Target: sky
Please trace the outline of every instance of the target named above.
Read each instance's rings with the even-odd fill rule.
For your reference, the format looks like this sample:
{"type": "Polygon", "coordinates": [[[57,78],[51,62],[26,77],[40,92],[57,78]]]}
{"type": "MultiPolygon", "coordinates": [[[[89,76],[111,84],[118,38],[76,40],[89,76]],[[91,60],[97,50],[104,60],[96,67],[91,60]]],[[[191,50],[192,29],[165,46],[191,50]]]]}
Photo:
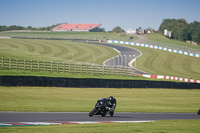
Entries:
{"type": "Polygon", "coordinates": [[[186,19],[187,22],[190,23],[194,21],[200,21],[200,0],[0,0],[0,25],[7,25],[5,26],[15,25],[27,27],[27,26],[38,27],[43,27],[50,26],[54,24],[63,23],[76,23],[74,24],[83,23],[85,24],[90,23],[102,23],[101,28],[105,28],[106,32],[112,30],[114,27],[119,26],[123,28],[124,30],[129,29],[135,29],[141,27],[144,29],[150,27],[157,30],[164,19],[177,19],[181,18],[186,19]]]}

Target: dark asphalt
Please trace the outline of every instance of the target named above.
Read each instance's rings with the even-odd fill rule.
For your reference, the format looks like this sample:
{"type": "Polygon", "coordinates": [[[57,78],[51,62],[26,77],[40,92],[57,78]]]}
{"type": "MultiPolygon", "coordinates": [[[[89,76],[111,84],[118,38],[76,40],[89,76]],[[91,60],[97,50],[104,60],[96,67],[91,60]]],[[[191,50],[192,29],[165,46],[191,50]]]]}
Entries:
{"type": "MultiPolygon", "coordinates": [[[[89,43],[100,45],[111,47],[115,49],[119,52],[120,52],[119,55],[107,60],[107,61],[104,62],[104,65],[111,66],[129,66],[128,64],[136,58],[142,55],[142,54],[139,50],[124,46],[117,45],[104,43],[86,42],[89,43]]],[[[146,73],[137,69],[136,68],[136,73],[139,74],[146,74],[146,73]]]]}
{"type": "Polygon", "coordinates": [[[89,117],[87,112],[0,112],[0,122],[51,122],[70,121],[141,121],[160,120],[170,120],[189,119],[200,119],[200,115],[197,115],[197,113],[115,113],[113,117],[110,117],[109,115],[105,117],[97,116],[89,117]]]}

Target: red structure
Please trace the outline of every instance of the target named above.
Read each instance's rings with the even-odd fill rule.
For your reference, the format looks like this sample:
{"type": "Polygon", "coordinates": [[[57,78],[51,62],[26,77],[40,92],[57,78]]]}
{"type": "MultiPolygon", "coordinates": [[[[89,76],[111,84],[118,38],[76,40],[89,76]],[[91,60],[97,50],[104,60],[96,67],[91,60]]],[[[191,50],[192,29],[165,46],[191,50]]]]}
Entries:
{"type": "Polygon", "coordinates": [[[101,25],[102,24],[72,24],[64,23],[66,24],[62,24],[52,29],[52,31],[59,31],[59,32],[63,31],[74,32],[72,31],[77,32],[88,32],[93,29],[101,25]]]}

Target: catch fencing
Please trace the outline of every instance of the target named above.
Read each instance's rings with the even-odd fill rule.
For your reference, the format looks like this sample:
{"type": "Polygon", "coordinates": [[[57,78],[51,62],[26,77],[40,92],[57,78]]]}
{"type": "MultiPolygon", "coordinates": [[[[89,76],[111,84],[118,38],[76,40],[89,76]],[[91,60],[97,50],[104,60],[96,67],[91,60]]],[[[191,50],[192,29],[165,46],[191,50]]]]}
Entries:
{"type": "Polygon", "coordinates": [[[5,70],[18,70],[29,71],[48,72],[67,73],[72,74],[91,75],[101,75],[126,76],[135,76],[135,72],[134,68],[121,66],[108,66],[93,64],[81,64],[65,63],[53,62],[39,61],[25,60],[6,58],[0,58],[0,69],[5,70]]]}

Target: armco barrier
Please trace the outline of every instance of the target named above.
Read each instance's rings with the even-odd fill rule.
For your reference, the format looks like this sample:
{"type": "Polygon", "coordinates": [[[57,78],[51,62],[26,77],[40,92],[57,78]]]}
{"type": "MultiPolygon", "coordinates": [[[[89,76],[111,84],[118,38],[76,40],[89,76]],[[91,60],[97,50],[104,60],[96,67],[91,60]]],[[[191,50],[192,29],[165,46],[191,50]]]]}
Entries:
{"type": "Polygon", "coordinates": [[[170,52],[175,53],[183,54],[188,56],[192,56],[195,57],[200,58],[200,54],[192,53],[179,50],[176,50],[162,47],[158,46],[151,45],[138,43],[130,42],[118,41],[110,40],[106,40],[107,43],[113,43],[124,44],[129,45],[140,46],[144,47],[157,49],[170,52]]]}
{"type": "Polygon", "coordinates": [[[26,86],[55,87],[71,87],[90,88],[165,88],[184,89],[200,89],[200,84],[194,83],[179,82],[163,81],[158,81],[138,80],[124,80],[104,79],[89,79],[69,78],[65,78],[49,77],[45,77],[27,76],[0,76],[0,86],[26,86]]]}

